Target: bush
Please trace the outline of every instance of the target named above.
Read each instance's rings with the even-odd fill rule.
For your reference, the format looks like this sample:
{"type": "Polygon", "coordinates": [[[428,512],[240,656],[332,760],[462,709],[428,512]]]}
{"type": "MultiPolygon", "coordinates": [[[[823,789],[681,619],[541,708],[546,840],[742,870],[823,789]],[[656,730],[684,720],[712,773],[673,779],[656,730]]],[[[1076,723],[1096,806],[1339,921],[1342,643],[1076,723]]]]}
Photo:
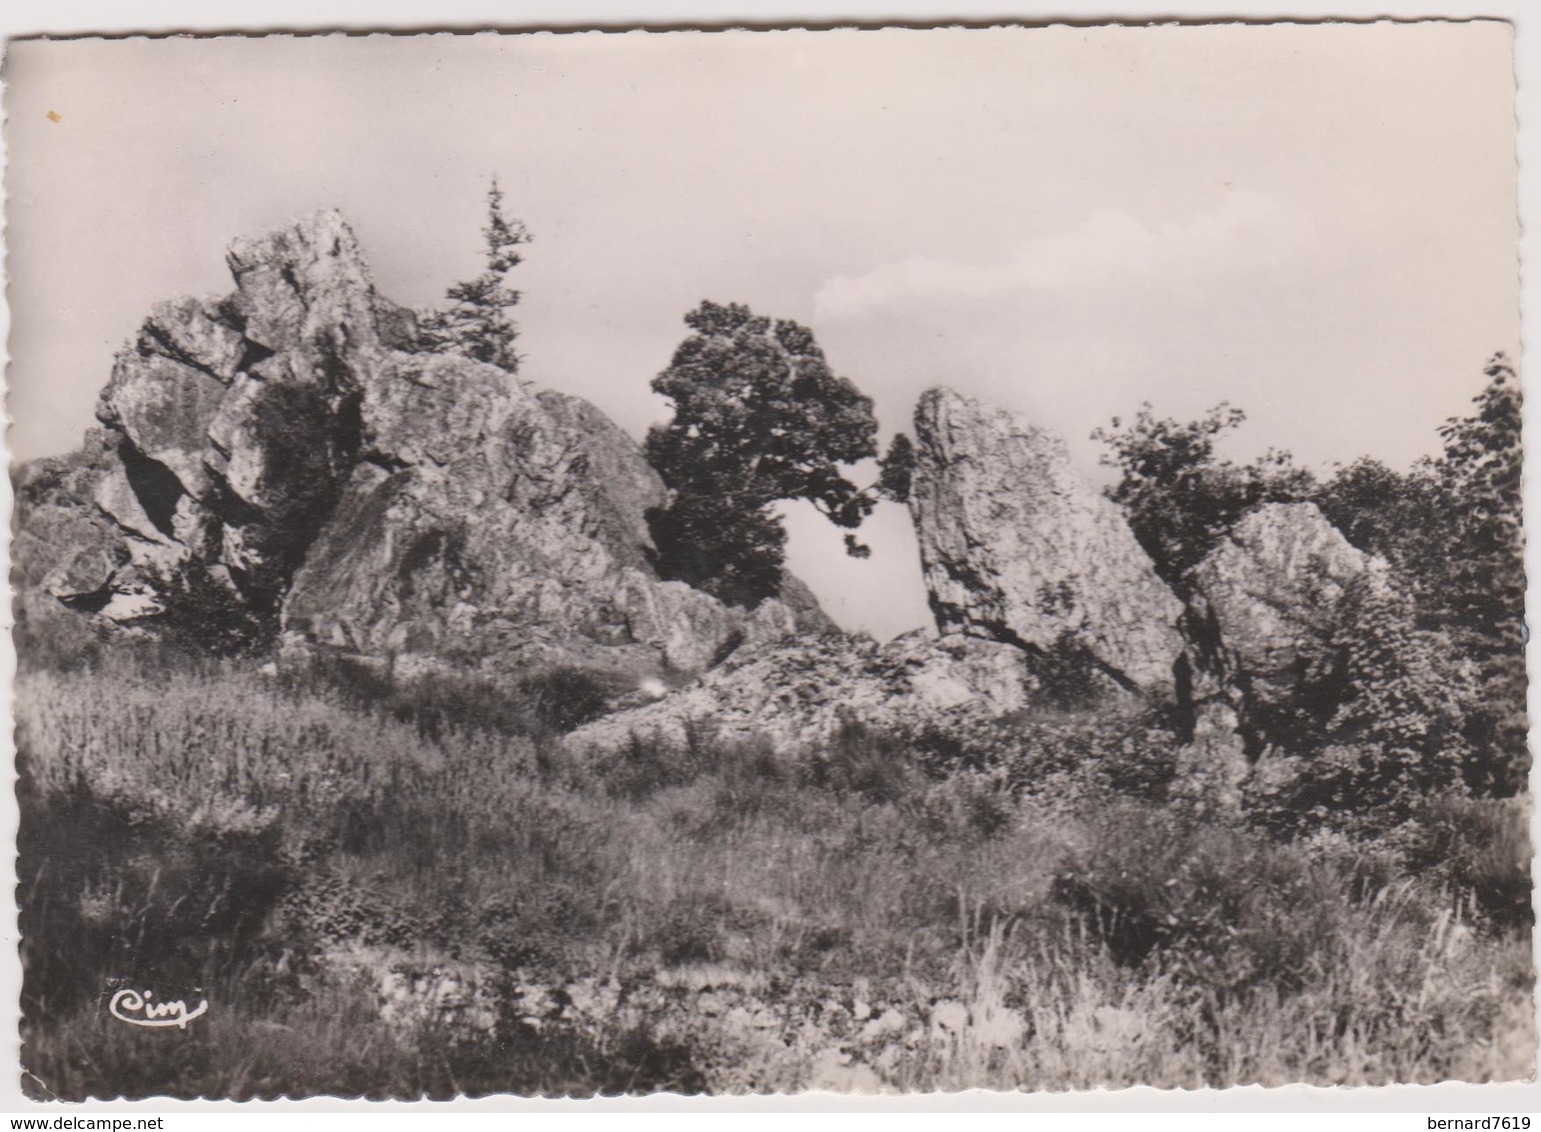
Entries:
{"type": "Polygon", "coordinates": [[[688,785],[708,771],[717,760],[719,752],[713,749],[711,733],[705,726],[689,722],[686,728],[685,743],[677,745],[657,737],[632,734],[627,745],[594,768],[594,774],[612,797],[641,801],[665,789],[688,785]]]}
{"type": "Polygon", "coordinates": [[[1115,809],[1096,824],[1090,846],[1069,856],[1053,885],[1054,898],[1083,917],[1088,929],[1118,963],[1130,966],[1152,963],[1217,1001],[1264,986],[1283,992],[1298,990],[1326,972],[1322,966],[1349,932],[1342,893],[1350,886],[1342,871],[1292,846],[1276,846],[1237,830],[1190,825],[1163,811],[1128,806],[1115,809]]]}
{"type": "Polygon", "coordinates": [[[1473,799],[1447,795],[1424,801],[1397,839],[1404,847],[1408,874],[1442,879],[1458,896],[1469,899],[1474,910],[1494,929],[1531,928],[1533,922],[1529,802],[1525,799],[1473,799]]]}
{"type": "Polygon", "coordinates": [[[374,662],[359,658],[313,652],[303,666],[286,669],[282,683],[295,693],[337,696],[354,710],[371,711],[414,726],[422,737],[436,741],[458,733],[484,732],[506,736],[542,736],[565,733],[607,712],[613,691],[606,679],[584,668],[564,667],[509,680],[495,679],[469,672],[426,672],[404,679],[396,677],[392,661],[374,662]]]}
{"type": "Polygon", "coordinates": [[[874,804],[896,804],[915,793],[919,776],[907,746],[900,740],[874,732],[864,724],[852,721],[842,724],[830,742],[803,764],[802,780],[814,789],[828,791],[838,798],[854,795],[874,804]]]}
{"type": "Polygon", "coordinates": [[[518,695],[529,705],[530,713],[541,727],[560,733],[568,732],[605,714],[608,710],[611,694],[604,682],[587,670],[568,667],[522,679],[517,686],[518,695]]]}
{"type": "Polygon", "coordinates": [[[944,778],[963,770],[1002,775],[1003,785],[1013,796],[1034,798],[1054,806],[1069,807],[1091,799],[1116,797],[1154,801],[1164,800],[1176,773],[1177,740],[1159,713],[1143,711],[1123,712],[1105,709],[1094,713],[1025,713],[984,724],[924,729],[907,737],[919,765],[933,777],[944,778]]]}

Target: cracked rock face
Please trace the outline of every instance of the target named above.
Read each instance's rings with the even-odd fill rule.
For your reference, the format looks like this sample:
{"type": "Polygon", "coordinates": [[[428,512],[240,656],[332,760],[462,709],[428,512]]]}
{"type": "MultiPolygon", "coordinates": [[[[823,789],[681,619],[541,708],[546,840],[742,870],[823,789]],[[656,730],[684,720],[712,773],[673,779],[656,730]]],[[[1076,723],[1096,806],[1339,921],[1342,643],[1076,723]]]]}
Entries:
{"type": "Polygon", "coordinates": [[[128,556],[116,531],[96,507],[92,496],[111,461],[111,442],[100,430],[89,433],[85,445],[71,455],[35,461],[16,470],[14,528],[11,548],[12,578],[19,622],[53,623],[68,610],[95,614],[113,598],[113,582],[127,570],[128,556]]]}
{"type": "Polygon", "coordinates": [[[336,650],[364,657],[493,668],[574,664],[641,673],[702,670],[735,648],[828,625],[807,591],[789,583],[789,602],[768,601],[752,612],[729,607],[683,584],[658,580],[643,512],[667,501],[665,488],[631,439],[587,402],[550,391],[534,391],[500,369],[459,357],[414,353],[414,317],[377,295],[357,240],[338,213],[325,211],[256,238],[234,241],[226,258],[237,289],[221,298],[160,303],[118,357],[98,407],[97,454],[20,509],[29,553],[68,544],[70,561],[22,573],[69,608],[152,630],[196,585],[281,629],[285,650],[336,650]]]}
{"type": "Polygon", "coordinates": [[[1012,643],[1032,653],[1045,654],[1067,647],[1088,655],[1122,687],[1166,694],[1173,688],[1174,668],[1185,646],[1177,628],[1183,606],[1160,578],[1120,512],[1074,469],[1062,439],[1008,412],[939,387],[923,394],[916,408],[917,459],[910,501],[931,605],[940,631],[1012,643]]]}
{"type": "MultiPolygon", "coordinates": [[[[235,241],[227,259],[238,290],[219,300],[183,299],[156,305],[133,342],[119,352],[96,414],[116,444],[116,458],[98,485],[94,503],[119,529],[123,544],[138,573],[167,582],[200,573],[259,616],[271,616],[315,532],[328,517],[356,457],[360,436],[357,407],[385,352],[374,324],[380,306],[356,240],[337,212],[325,212],[259,239],[235,241]]],[[[158,613],[167,599],[163,595],[140,612],[158,613]]]]}
{"type": "Polygon", "coordinates": [[[1024,654],[1014,646],[956,636],[934,640],[910,633],[882,647],[867,639],[839,635],[743,650],[701,679],[653,703],[621,711],[577,729],[564,740],[570,749],[606,754],[625,749],[636,739],[683,748],[693,732],[726,743],[765,739],[777,752],[817,752],[849,722],[883,731],[944,726],[995,719],[1026,707],[1035,688],[1024,654]]]}
{"type": "Polygon", "coordinates": [[[1312,503],[1274,503],[1245,515],[1223,543],[1192,569],[1194,596],[1190,603],[1189,625],[1199,674],[1194,695],[1201,706],[1208,700],[1229,703],[1254,755],[1263,740],[1256,733],[1272,713],[1287,710],[1303,681],[1328,661],[1330,644],[1344,617],[1344,604],[1353,583],[1383,571],[1382,563],[1352,546],[1312,503]]]}

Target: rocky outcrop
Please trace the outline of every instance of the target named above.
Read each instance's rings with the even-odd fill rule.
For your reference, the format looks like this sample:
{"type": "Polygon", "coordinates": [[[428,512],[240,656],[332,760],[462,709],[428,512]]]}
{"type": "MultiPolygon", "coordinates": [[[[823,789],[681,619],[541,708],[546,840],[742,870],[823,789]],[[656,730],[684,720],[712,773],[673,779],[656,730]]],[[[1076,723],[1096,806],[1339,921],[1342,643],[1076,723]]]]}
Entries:
{"type": "Polygon", "coordinates": [[[940,387],[922,395],[915,414],[917,453],[911,503],[932,610],[940,630],[1011,643],[1039,656],[1067,650],[1088,656],[1124,688],[1169,693],[1184,644],[1177,628],[1183,606],[1159,577],[1116,506],[1102,496],[1074,469],[1062,439],[1011,414],[940,387]]]}
{"type": "Polygon", "coordinates": [[[1192,645],[1193,688],[1190,695],[1199,712],[1216,703],[1232,713],[1248,754],[1255,756],[1298,706],[1304,688],[1321,681],[1332,665],[1332,640],[1343,624],[1351,588],[1362,579],[1384,584],[1384,564],[1354,548],[1312,503],[1267,504],[1243,517],[1224,541],[1193,569],[1188,627],[1192,645]]]}
{"type": "Polygon", "coordinates": [[[700,671],[733,650],[827,623],[806,590],[788,581],[789,602],[766,601],[753,611],[728,607],[705,593],[657,577],[644,513],[668,497],[637,445],[591,404],[551,391],[536,391],[500,369],[460,357],[416,352],[414,316],[378,296],[356,239],[338,213],[327,211],[257,238],[235,241],[226,257],[237,289],[225,298],[160,303],[118,358],[99,405],[106,454],[77,485],[74,512],[51,505],[36,537],[75,547],[71,561],[49,584],[56,599],[112,620],[154,625],[185,613],[189,593],[280,629],[286,651],[334,650],[402,662],[490,667],[576,664],[645,674],[700,671]]]}
{"type": "Polygon", "coordinates": [[[113,584],[128,565],[128,557],[117,531],[95,506],[93,497],[112,456],[106,435],[96,430],[76,453],[19,466],[14,477],[14,508],[11,550],[11,578],[19,629],[45,629],[71,613],[99,613],[115,598],[113,584]]]}
{"type": "Polygon", "coordinates": [[[636,740],[682,746],[693,732],[727,744],[753,739],[768,740],[777,751],[819,752],[846,725],[857,724],[879,731],[941,728],[998,718],[1027,707],[1035,686],[1022,651],[1010,645],[958,636],[932,640],[917,632],[880,646],[864,638],[836,635],[745,650],[689,686],[651,704],[621,711],[579,728],[565,739],[570,750],[614,753],[636,740]]]}
{"type": "Polygon", "coordinates": [[[290,577],[318,529],[328,518],[357,459],[361,438],[360,405],[388,350],[377,328],[381,308],[355,238],[336,212],[325,212],[259,239],[235,241],[226,258],[238,289],[221,300],[184,299],[155,306],[133,343],[119,352],[96,414],[116,444],[116,460],[105,470],[94,502],[118,527],[137,576],[161,579],[157,607],[185,583],[213,581],[258,618],[274,616],[290,577]]]}

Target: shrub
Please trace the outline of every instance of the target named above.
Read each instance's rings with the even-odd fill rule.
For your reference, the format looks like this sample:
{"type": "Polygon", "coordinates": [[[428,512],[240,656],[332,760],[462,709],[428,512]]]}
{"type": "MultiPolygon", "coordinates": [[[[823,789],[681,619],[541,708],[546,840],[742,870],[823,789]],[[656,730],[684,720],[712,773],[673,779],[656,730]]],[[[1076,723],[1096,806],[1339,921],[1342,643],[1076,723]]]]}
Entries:
{"type": "Polygon", "coordinates": [[[657,736],[631,735],[627,744],[613,755],[601,760],[593,772],[610,796],[635,802],[643,800],[664,789],[688,785],[708,770],[715,761],[711,735],[707,726],[688,720],[684,744],[676,744],[657,736]]]}
{"type": "Polygon", "coordinates": [[[1118,963],[1130,966],[1152,963],[1217,1001],[1266,985],[1276,991],[1297,990],[1325,974],[1335,942],[1345,934],[1342,872],[1294,847],[1273,845],[1237,830],[1189,825],[1162,811],[1127,806],[1114,809],[1097,823],[1089,847],[1069,855],[1053,885],[1054,898],[1083,917],[1089,929],[1118,963]]]}
{"type": "Polygon", "coordinates": [[[1475,909],[1494,929],[1529,928],[1533,923],[1529,802],[1523,799],[1471,799],[1448,794],[1423,801],[1397,839],[1404,849],[1408,874],[1436,877],[1470,900],[1475,909]]]}
{"type": "Polygon", "coordinates": [[[1202,560],[1244,515],[1263,503],[1308,498],[1315,486],[1311,472],[1295,467],[1288,453],[1272,451],[1247,466],[1216,457],[1216,441],[1245,421],[1245,413],[1223,402],[1192,423],[1155,417],[1148,402],[1126,426],[1116,417],[1109,428],[1094,430],[1093,437],[1109,446],[1102,463],[1120,470],[1120,481],[1107,490],[1107,496],[1122,507],[1139,542],[1149,554],[1158,573],[1180,594],[1188,594],[1190,568],[1202,560]]]}
{"type": "Polygon", "coordinates": [[[919,765],[933,777],[944,778],[963,770],[1001,774],[1006,789],[1014,796],[1038,798],[1052,805],[1067,806],[1109,796],[1156,801],[1164,799],[1176,773],[1177,740],[1159,713],[1143,711],[1122,712],[1105,707],[1098,712],[1026,712],[980,725],[924,728],[906,737],[919,765]]]}
{"type": "Polygon", "coordinates": [[[849,720],[840,726],[832,739],[804,763],[803,780],[814,789],[830,791],[836,798],[854,795],[875,804],[896,803],[915,793],[918,775],[907,746],[901,740],[875,732],[863,723],[849,720]]]}
{"type": "Polygon", "coordinates": [[[565,733],[605,714],[609,707],[610,693],[605,684],[591,672],[577,668],[566,667],[522,679],[517,687],[518,695],[529,705],[530,713],[539,725],[552,731],[565,733]]]}
{"type": "Polygon", "coordinates": [[[582,668],[563,667],[510,680],[496,679],[470,672],[423,672],[406,679],[395,676],[393,663],[312,652],[302,666],[289,666],[283,677],[284,686],[299,694],[336,695],[354,710],[373,711],[414,726],[424,738],[438,741],[454,734],[478,731],[507,736],[541,735],[566,732],[607,712],[613,690],[601,675],[582,668]]]}

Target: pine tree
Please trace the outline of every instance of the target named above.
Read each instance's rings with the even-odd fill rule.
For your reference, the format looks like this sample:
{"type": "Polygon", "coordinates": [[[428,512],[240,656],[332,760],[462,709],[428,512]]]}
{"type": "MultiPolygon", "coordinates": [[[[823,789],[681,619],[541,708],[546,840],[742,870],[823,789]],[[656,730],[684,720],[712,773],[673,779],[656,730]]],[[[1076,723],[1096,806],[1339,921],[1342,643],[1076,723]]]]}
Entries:
{"type": "Polygon", "coordinates": [[[473,279],[457,283],[447,290],[448,307],[425,312],[419,319],[419,348],[429,352],[457,354],[497,366],[516,375],[521,359],[514,346],[520,331],[510,312],[520,301],[521,293],[507,286],[507,274],[522,262],[521,248],[533,240],[521,221],[504,216],[502,192],[494,176],[488,192],[488,222],[482,233],[486,251],[486,271],[473,279]]]}

